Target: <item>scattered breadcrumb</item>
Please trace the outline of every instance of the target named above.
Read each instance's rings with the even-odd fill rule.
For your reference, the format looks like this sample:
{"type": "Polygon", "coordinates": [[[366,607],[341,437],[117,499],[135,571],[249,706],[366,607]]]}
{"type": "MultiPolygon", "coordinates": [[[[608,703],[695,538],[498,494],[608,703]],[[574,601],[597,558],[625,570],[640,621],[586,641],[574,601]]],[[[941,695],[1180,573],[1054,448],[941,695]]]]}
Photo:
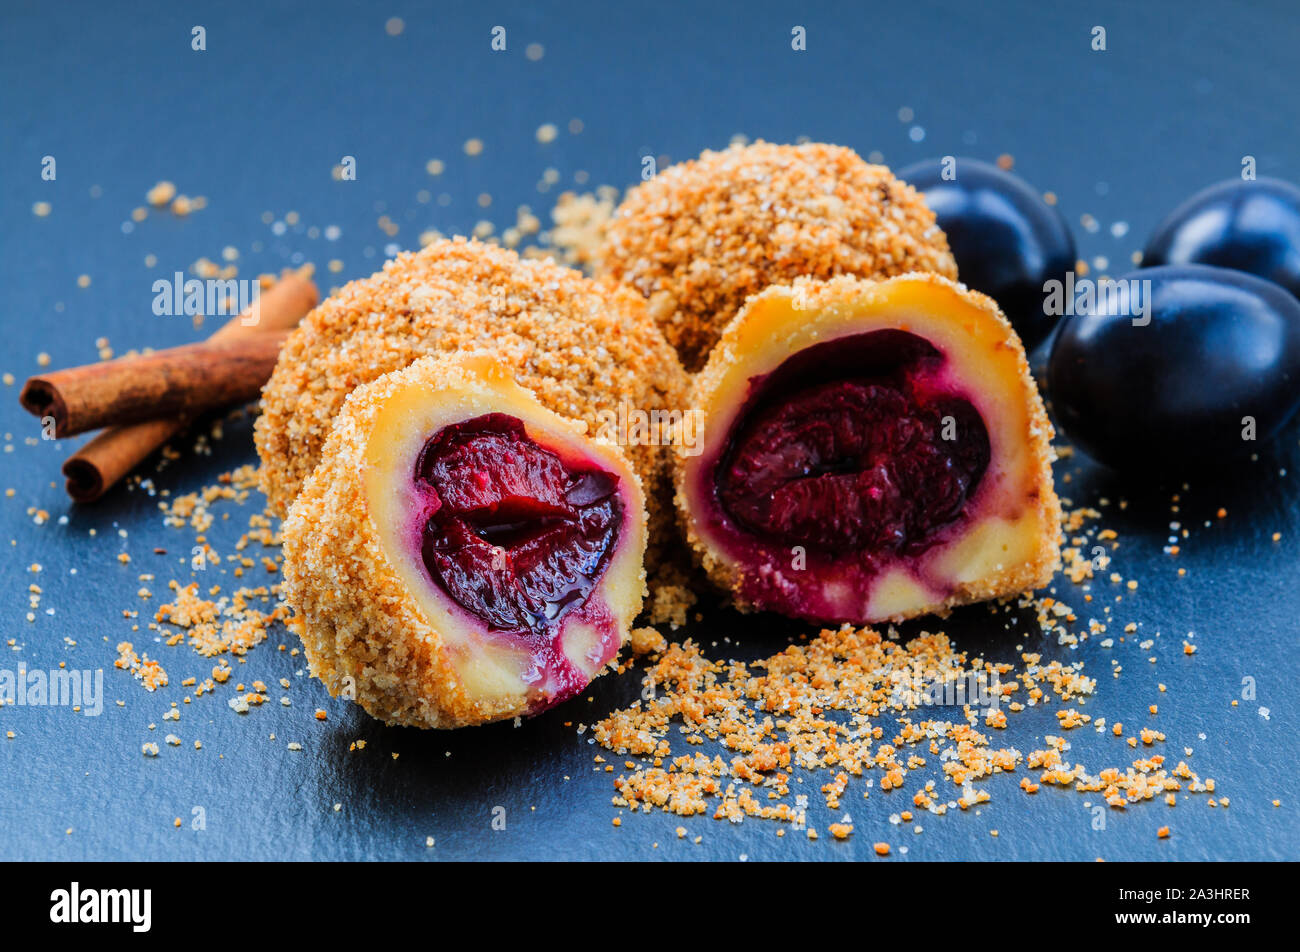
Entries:
{"type": "Polygon", "coordinates": [[[159,207],[168,205],[177,193],[174,183],[164,180],[159,182],[146,193],[146,198],[149,204],[159,207]]]}
{"type": "MultiPolygon", "coordinates": [[[[691,639],[659,650],[645,674],[644,699],[599,721],[592,730],[595,741],[608,751],[641,759],[616,778],[613,805],[634,812],[659,810],[683,816],[703,814],[735,823],[752,817],[805,826],[809,802],[798,786],[808,771],[826,771],[831,780],[820,786],[827,808],[835,809],[855,782],[863,792],[910,791],[910,805],[937,815],[986,803],[992,795],[975,785],[997,774],[1026,771],[1019,788],[1033,794],[1041,783],[1098,795],[1113,808],[1124,808],[1172,791],[1212,792],[1213,780],[1202,782],[1183,761],[1170,771],[1162,754],[1150,754],[1125,765],[1093,769],[1069,755],[1070,743],[1047,734],[1044,746],[1026,750],[994,744],[981,727],[992,714],[970,702],[936,706],[934,691],[982,678],[1004,729],[1007,716],[1053,699],[1073,705],[1055,712],[1064,726],[1080,726],[1092,720],[1077,709],[1097,688],[1079,662],[1045,661],[1039,653],[1022,652],[1017,665],[989,662],[957,650],[944,633],[923,633],[905,642],[893,631],[846,627],[826,631],[767,659],[751,663],[712,661],[691,639]],[[674,737],[695,751],[676,750],[674,737]],[[697,749],[714,744],[717,754],[697,749]]],[[[1154,731],[1141,735],[1145,745],[1165,739],[1154,731]]]]}
{"type": "Polygon", "coordinates": [[[632,629],[629,635],[629,647],[634,655],[642,655],[661,652],[667,648],[667,641],[655,628],[646,626],[632,629]]]}

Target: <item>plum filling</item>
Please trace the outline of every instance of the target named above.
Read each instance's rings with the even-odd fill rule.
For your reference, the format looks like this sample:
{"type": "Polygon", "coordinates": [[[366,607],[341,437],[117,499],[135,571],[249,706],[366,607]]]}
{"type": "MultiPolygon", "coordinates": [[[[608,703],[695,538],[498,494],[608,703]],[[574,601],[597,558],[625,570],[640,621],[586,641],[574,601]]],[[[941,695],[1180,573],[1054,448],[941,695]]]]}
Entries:
{"type": "Polygon", "coordinates": [[[442,429],[426,443],[417,462],[415,480],[428,505],[428,518],[422,533],[422,558],[429,575],[456,603],[496,631],[520,634],[554,633],[563,615],[583,606],[602,575],[617,541],[622,512],[617,476],[599,469],[571,469],[557,455],[530,439],[521,420],[502,413],[491,413],[442,429]]]}
{"type": "Polygon", "coordinates": [[[959,518],[991,459],[989,437],[980,414],[971,403],[940,385],[943,356],[923,339],[902,331],[884,330],[823,343],[798,353],[757,384],[714,474],[718,502],[737,525],[765,542],[834,555],[846,554],[915,556],[937,541],[943,529],[959,518]]]}

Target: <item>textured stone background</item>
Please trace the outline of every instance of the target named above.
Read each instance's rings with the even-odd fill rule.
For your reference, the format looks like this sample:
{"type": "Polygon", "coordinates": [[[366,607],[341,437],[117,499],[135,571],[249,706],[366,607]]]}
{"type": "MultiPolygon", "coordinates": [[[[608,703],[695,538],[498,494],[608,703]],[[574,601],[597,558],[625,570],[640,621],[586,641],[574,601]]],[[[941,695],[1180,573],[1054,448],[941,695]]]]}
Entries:
{"type": "MultiPolygon", "coordinates": [[[[1041,189],[1055,191],[1089,261],[1106,255],[1117,272],[1163,214],[1200,186],[1238,174],[1242,155],[1256,155],[1260,173],[1296,179],[1300,131],[1291,119],[1299,20],[1283,1],[1225,12],[1217,3],[1097,3],[1075,13],[1036,3],[840,5],[809,13],[802,4],[755,2],[725,14],[700,5],[570,3],[564,13],[496,1],[445,8],[398,3],[212,4],[179,15],[168,4],[8,3],[0,14],[0,329],[4,367],[21,383],[45,351],[57,366],[92,360],[101,334],[117,351],[194,339],[188,320],[152,316],[152,281],[235,245],[243,277],[312,259],[324,286],[374,271],[390,243],[410,248],[425,228],[464,233],[483,217],[508,226],[521,202],[543,214],[580,169],[595,183],[631,184],[646,152],[681,159],[742,134],[782,141],[802,135],[849,145],[898,167],[932,154],[1015,155],[1016,170],[1041,189]],[[210,204],[186,220],[155,212],[126,235],[121,226],[159,178],[210,204]],[[358,181],[335,182],[330,171],[344,154],[357,157],[358,181]],[[492,26],[507,27],[508,52],[489,51],[492,26]],[[534,132],[545,121],[561,128],[555,143],[539,145],[534,132]],[[790,28],[807,27],[808,51],[790,51],[790,28]],[[1090,51],[1092,26],[1107,27],[1108,51],[1090,51]],[[57,157],[57,181],[40,181],[41,156],[57,157]],[[548,195],[535,187],[548,166],[562,174],[548,195]],[[281,236],[261,218],[300,214],[281,236]],[[207,51],[190,50],[192,25],[206,26],[207,51]],[[469,160],[461,144],[481,137],[485,152],[469,160]],[[375,223],[385,213],[401,230],[389,237],[375,223]],[[436,180],[424,168],[433,156],[447,163],[436,180]],[[400,36],[385,32],[388,16],[404,18],[400,36]],[[335,224],[337,241],[308,234],[335,224]]],[[[978,811],[924,818],[921,837],[888,825],[911,794],[847,798],[859,831],[849,843],[776,836],[773,823],[686,822],[699,847],[675,837],[676,816],[631,816],[612,828],[612,775],[592,771],[592,748],[562,722],[588,721],[636,695],[636,676],[602,678],[589,696],[529,723],[444,735],[385,729],[326,695],[276,643],[293,639],[280,631],[238,667],[237,678],[272,683],[272,702],[241,718],[225,707],[229,688],[186,707],[179,725],[161,720],[185,676],[207,672],[191,651],[132,640],[167,663],[173,686],[150,696],[112,665],[114,643],[132,636],[120,609],[152,607],[135,597],[140,572],[156,572],[161,594],[191,536],[164,528],[152,497],[120,490],[92,509],[68,506],[57,468],[75,442],[26,444],[38,429],[17,407],[15,384],[0,403],[3,524],[0,607],[0,666],[104,668],[108,708],[96,719],[58,709],[0,708],[0,805],[0,858],[866,858],[875,839],[909,846],[905,859],[1295,858],[1300,840],[1292,776],[1297,759],[1296,650],[1300,589],[1297,426],[1225,486],[1192,481],[1180,518],[1195,530],[1177,562],[1163,554],[1171,488],[1118,480],[1076,459],[1065,493],[1078,505],[1124,496],[1130,506],[1106,520],[1124,542],[1115,567],[1142,584],[1121,615],[1163,632],[1154,666],[1136,645],[1106,652],[1093,640],[1073,652],[1044,642],[1045,655],[1083,659],[1100,684],[1089,712],[1136,723],[1165,681],[1159,718],[1172,764],[1189,745],[1200,773],[1216,777],[1230,809],[1152,804],[1109,815],[1106,831],[1093,831],[1082,795],[1046,789],[1030,800],[1004,775],[988,785],[995,798],[978,811]],[[45,589],[36,623],[27,623],[27,586],[45,589]],[[1257,679],[1259,699],[1232,707],[1245,676],[1257,679]],[[293,678],[292,708],[278,705],[278,678],[293,678]],[[1194,658],[1179,651],[1186,630],[1198,632],[1194,658]],[[493,807],[507,808],[507,830],[491,829],[493,807]],[[189,829],[194,807],[206,810],[207,830],[189,829]],[[34,526],[28,507],[48,510],[50,523],[34,526]],[[140,756],[146,740],[163,746],[156,760],[140,756]],[[1155,828],[1169,822],[1176,835],[1157,842],[1155,828]],[[346,752],[356,738],[369,740],[365,755],[346,752]],[[1230,517],[1203,528],[1221,505],[1230,517]]],[[[799,626],[713,613],[694,635],[747,659],[777,651],[799,626]]],[[[211,456],[168,468],[155,483],[181,494],[254,457],[248,425],[231,425],[211,456]]],[[[964,648],[1002,658],[1013,648],[977,608],[945,623],[964,648]]],[[[1030,748],[1056,721],[1046,709],[1017,719],[1000,742],[1030,748]]],[[[233,508],[210,536],[226,552],[254,507],[233,508]]],[[[1092,732],[1073,731],[1076,754],[1090,750],[1092,732]]],[[[816,827],[839,818],[813,811],[816,827]]]]}

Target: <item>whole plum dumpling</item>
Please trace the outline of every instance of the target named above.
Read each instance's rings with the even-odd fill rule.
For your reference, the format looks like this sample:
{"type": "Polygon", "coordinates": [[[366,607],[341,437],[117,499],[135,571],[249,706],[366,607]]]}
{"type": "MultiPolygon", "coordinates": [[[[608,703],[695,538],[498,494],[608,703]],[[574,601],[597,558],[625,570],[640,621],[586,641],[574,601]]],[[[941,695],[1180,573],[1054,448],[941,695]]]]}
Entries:
{"type": "Polygon", "coordinates": [[[1060,512],[1051,477],[1051,430],[1017,336],[991,300],[934,274],[911,274],[879,281],[846,277],[774,287],[752,298],[725,330],[694,385],[690,402],[702,416],[703,444],[679,453],[676,475],[680,516],[694,552],[711,577],[743,607],[771,610],[819,622],[864,624],[943,611],[955,605],[1016,594],[1048,583],[1059,562],[1060,512]]]}
{"type": "Polygon", "coordinates": [[[945,236],[919,194],[883,166],[868,163],[849,148],[820,143],[788,145],[759,141],[704,153],[695,159],[670,166],[629,191],[608,223],[595,259],[597,271],[640,293],[688,372],[702,369],[723,330],[750,297],[771,286],[804,277],[826,279],[843,274],[877,279],[921,270],[955,278],[958,271],[945,236]]]}
{"type": "Polygon", "coordinates": [[[456,727],[539,713],[576,695],[615,658],[644,597],[645,503],[639,479],[619,447],[585,434],[586,427],[544,408],[533,395],[516,384],[499,356],[472,354],[424,358],[358,389],[347,399],[317,466],[293,505],[284,526],[286,598],[296,611],[312,672],[334,693],[354,698],[372,715],[389,723],[433,727],[456,727]]]}
{"type": "MultiPolygon", "coordinates": [[[[483,350],[509,354],[512,375],[546,407],[597,430],[609,414],[624,406],[647,412],[681,411],[688,382],[674,352],[636,292],[599,283],[550,260],[526,259],[503,247],[458,238],[437,241],[417,251],[401,253],[369,277],[346,284],[320,303],[289,337],[264,392],[255,435],[260,461],[259,480],[273,511],[284,516],[303,483],[316,466],[336,415],[353,389],[426,356],[483,350]]],[[[655,441],[624,442],[627,454],[641,478],[657,523],[671,529],[669,457],[655,441]]]]}

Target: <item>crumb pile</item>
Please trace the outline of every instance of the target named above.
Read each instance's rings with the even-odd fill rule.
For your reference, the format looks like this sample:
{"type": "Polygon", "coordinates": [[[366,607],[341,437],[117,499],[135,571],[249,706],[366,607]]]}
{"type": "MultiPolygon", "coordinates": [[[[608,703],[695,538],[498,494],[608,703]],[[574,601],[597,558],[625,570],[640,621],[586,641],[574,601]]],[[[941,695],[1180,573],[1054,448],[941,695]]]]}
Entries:
{"type": "Polygon", "coordinates": [[[887,277],[914,271],[931,271],[956,280],[957,270],[945,237],[918,193],[883,166],[868,164],[849,148],[822,144],[782,145],[760,142],[703,153],[699,159],[673,165],[629,191],[604,229],[605,243],[597,256],[596,270],[640,292],[689,371],[699,370],[718,336],[749,295],[802,276],[824,278],[845,274],[867,277],[887,277]]]}
{"type": "Polygon", "coordinates": [[[546,243],[543,247],[532,249],[532,255],[558,254],[564,263],[585,269],[592,268],[605,238],[606,229],[616,209],[619,193],[616,188],[607,185],[598,187],[595,192],[585,193],[566,192],[561,194],[552,212],[553,228],[542,235],[546,243]]]}
{"type": "MultiPolygon", "coordinates": [[[[131,673],[144,689],[152,693],[172,683],[166,668],[193,662],[194,657],[209,660],[198,674],[188,674],[179,683],[186,693],[179,705],[174,702],[163,719],[179,722],[182,707],[230,682],[234,664],[243,663],[249,651],[268,640],[277,623],[292,624],[288,607],[280,601],[280,584],[252,584],[228,588],[217,582],[198,582],[210,570],[228,572],[239,580],[251,571],[277,578],[281,561],[279,533],[274,531],[269,513],[261,510],[248,515],[248,528],[233,545],[234,551],[223,555],[211,545],[207,534],[219,517],[213,508],[224,502],[245,506],[257,485],[257,470],[249,465],[220,476],[215,484],[157,503],[167,529],[191,533],[191,541],[180,561],[190,569],[166,583],[172,598],[150,613],[128,608],[120,614],[131,623],[131,639],[118,643],[114,667],[131,673]],[[136,643],[145,634],[151,643],[192,649],[193,657],[162,659],[138,650],[136,643]],[[256,558],[248,552],[256,544],[262,552],[256,558]]],[[[241,683],[232,683],[235,693],[227,702],[239,714],[268,700],[267,685],[255,680],[250,691],[241,683]]],[[[135,595],[147,604],[155,594],[147,585],[157,581],[155,573],[142,573],[137,578],[144,584],[135,595]]],[[[204,446],[209,436],[220,438],[220,423],[198,440],[204,446]]],[[[125,566],[132,562],[125,551],[117,559],[125,566]]],[[[132,485],[152,489],[148,481],[138,479],[132,485]]],[[[154,556],[168,556],[167,549],[154,548],[154,556]]],[[[289,706],[287,695],[280,704],[289,706]]]]}
{"type": "MultiPolygon", "coordinates": [[[[829,810],[845,809],[854,783],[865,798],[875,789],[901,792],[910,807],[898,815],[905,823],[921,811],[936,815],[985,803],[992,795],[977,785],[998,773],[1026,770],[1019,788],[1031,795],[1044,783],[1093,794],[1115,809],[1160,797],[1172,807],[1179,792],[1214,793],[1214,780],[1200,778],[1182,759],[1173,767],[1154,749],[1124,765],[1093,768],[1072,757],[1065,736],[1047,735],[1041,748],[1026,750],[999,745],[993,737],[1008,726],[1008,716],[1054,700],[1065,706],[1055,712],[1062,733],[1086,726],[1124,739],[1124,728],[1080,711],[1097,686],[1079,663],[1044,662],[1040,654],[1022,652],[1019,665],[992,663],[956,650],[943,633],[924,633],[903,643],[895,633],[844,627],[752,664],[708,660],[695,642],[660,646],[645,676],[647,699],[594,725],[595,742],[618,755],[643,758],[615,780],[614,804],[634,812],[658,809],[684,816],[707,813],[736,823],[748,817],[786,822],[816,838],[807,821],[808,796],[790,796],[801,770],[826,779],[819,789],[829,810]],[[668,740],[673,725],[688,748],[715,742],[727,753],[683,752],[668,740]]],[[[1145,728],[1128,732],[1127,745],[1147,750],[1165,739],[1163,733],[1145,728]]],[[[843,839],[852,829],[844,823],[832,834],[843,839]]]]}

